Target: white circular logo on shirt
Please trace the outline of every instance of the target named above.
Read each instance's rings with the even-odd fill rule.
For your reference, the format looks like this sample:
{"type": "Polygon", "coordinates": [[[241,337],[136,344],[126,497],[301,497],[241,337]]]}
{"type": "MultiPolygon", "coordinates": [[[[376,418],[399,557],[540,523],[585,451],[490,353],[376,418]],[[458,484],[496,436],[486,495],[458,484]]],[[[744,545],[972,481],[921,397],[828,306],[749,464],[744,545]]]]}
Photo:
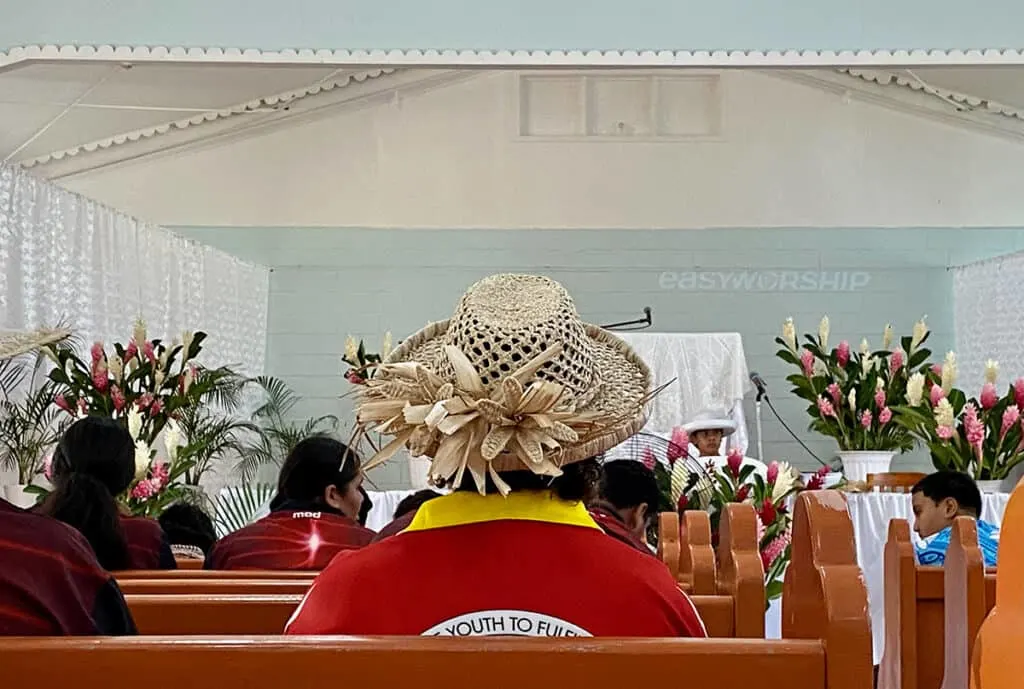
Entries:
{"type": "Polygon", "coordinates": [[[517,610],[492,610],[464,614],[440,623],[423,632],[422,636],[450,636],[454,637],[481,636],[578,637],[589,637],[594,636],[580,627],[564,620],[544,614],[517,610]]]}

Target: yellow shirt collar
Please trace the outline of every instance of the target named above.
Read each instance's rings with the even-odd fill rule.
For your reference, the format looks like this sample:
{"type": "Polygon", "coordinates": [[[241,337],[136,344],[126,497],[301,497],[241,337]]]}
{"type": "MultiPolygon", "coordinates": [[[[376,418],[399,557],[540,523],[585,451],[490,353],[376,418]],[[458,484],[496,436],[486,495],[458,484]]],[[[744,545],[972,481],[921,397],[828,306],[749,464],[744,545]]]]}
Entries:
{"type": "Polygon", "coordinates": [[[551,523],[600,529],[590,516],[582,502],[571,503],[558,499],[546,491],[513,492],[504,497],[499,494],[482,496],[476,492],[458,491],[451,494],[431,500],[420,506],[412,522],[404,531],[420,531],[462,525],[503,520],[519,520],[551,523]]]}

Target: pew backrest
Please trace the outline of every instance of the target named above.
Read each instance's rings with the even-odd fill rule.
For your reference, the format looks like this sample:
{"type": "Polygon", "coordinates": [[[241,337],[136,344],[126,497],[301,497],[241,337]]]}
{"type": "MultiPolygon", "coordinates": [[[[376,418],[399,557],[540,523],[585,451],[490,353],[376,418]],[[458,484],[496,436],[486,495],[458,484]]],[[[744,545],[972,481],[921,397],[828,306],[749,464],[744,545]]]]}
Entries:
{"type": "Polygon", "coordinates": [[[125,598],[140,635],[155,636],[191,635],[195,636],[218,635],[266,635],[282,633],[288,621],[302,600],[302,595],[168,595],[128,594],[125,598]]]}
{"type": "Polygon", "coordinates": [[[235,579],[228,574],[226,578],[180,579],[144,578],[122,580],[119,584],[123,594],[151,594],[187,595],[208,594],[239,595],[304,595],[312,583],[311,579],[276,580],[268,579],[235,579]]]}
{"type": "Polygon", "coordinates": [[[986,595],[986,577],[991,581],[993,577],[985,573],[984,558],[978,542],[976,520],[966,517],[958,517],[953,524],[944,564],[944,660],[943,689],[963,689],[968,686],[970,661],[975,639],[983,621],[994,601],[994,595],[986,595]]]}
{"type": "Polygon", "coordinates": [[[717,579],[718,594],[732,597],[735,608],[735,636],[743,638],[765,638],[765,592],[764,571],[759,549],[756,512],[751,504],[725,504],[720,523],[718,557],[719,569],[717,579]]]}
{"type": "Polygon", "coordinates": [[[320,573],[315,571],[257,570],[204,570],[200,569],[188,570],[132,570],[113,572],[114,578],[119,582],[131,579],[176,579],[187,580],[220,579],[228,578],[257,580],[261,579],[280,580],[302,580],[311,581],[320,573]]]}

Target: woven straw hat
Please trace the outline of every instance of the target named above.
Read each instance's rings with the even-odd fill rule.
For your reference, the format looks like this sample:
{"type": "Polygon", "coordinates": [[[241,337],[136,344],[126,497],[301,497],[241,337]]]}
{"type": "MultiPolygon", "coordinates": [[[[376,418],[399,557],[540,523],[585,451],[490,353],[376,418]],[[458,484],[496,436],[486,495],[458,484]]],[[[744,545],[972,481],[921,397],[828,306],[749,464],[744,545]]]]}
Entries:
{"type": "Polygon", "coordinates": [[[357,409],[358,428],[395,436],[394,440],[366,463],[367,470],[386,460],[405,444],[413,455],[433,457],[429,476],[436,481],[462,480],[463,472],[469,469],[482,493],[486,472],[502,492],[507,492],[497,472],[525,470],[556,477],[562,465],[592,457],[618,444],[639,431],[646,422],[645,405],[653,395],[649,368],[625,342],[600,328],[581,322],[569,293],[555,281],[541,276],[501,274],[483,279],[468,289],[450,320],[433,323],[401,342],[369,382],[357,409]]]}

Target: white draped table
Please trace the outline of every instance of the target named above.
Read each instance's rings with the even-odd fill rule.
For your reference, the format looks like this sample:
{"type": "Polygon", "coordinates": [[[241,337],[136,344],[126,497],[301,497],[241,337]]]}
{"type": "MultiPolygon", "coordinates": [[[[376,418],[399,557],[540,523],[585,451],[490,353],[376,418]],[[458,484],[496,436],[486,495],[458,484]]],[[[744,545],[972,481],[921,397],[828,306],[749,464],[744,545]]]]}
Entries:
{"type": "MultiPolygon", "coordinates": [[[[873,663],[879,665],[884,648],[884,548],[887,538],[889,521],[894,518],[905,519],[913,525],[914,518],[912,508],[911,495],[891,493],[865,493],[861,494],[848,494],[848,504],[854,531],[858,564],[862,570],[867,591],[873,638],[873,663]]],[[[983,512],[980,518],[995,524],[1000,524],[1009,499],[1009,494],[983,494],[983,512]]],[[[766,618],[766,638],[781,638],[780,600],[776,600],[769,609],[766,618]]]]}
{"type": "Polygon", "coordinates": [[[737,423],[737,431],[730,439],[729,447],[736,447],[746,454],[748,438],[742,403],[744,396],[752,390],[741,335],[737,333],[675,333],[621,332],[616,334],[632,346],[650,368],[655,387],[676,380],[652,401],[648,423],[643,431],[668,438],[674,428],[687,422],[699,411],[708,407],[720,407],[731,412],[732,419],[737,423]]]}

